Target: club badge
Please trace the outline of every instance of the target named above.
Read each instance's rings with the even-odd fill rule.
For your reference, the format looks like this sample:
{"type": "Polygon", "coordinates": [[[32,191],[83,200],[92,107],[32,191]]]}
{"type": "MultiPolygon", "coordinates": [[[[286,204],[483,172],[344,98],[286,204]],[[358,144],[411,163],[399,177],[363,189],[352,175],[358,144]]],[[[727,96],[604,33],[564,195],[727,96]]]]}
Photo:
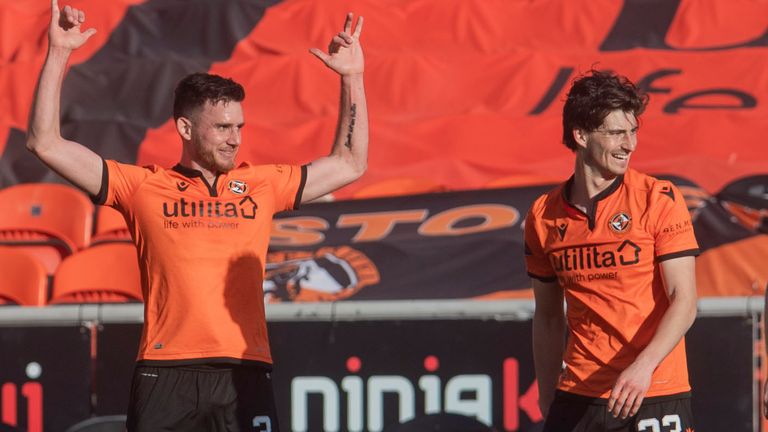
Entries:
{"type": "Polygon", "coordinates": [[[610,218],[608,225],[614,232],[619,233],[626,233],[631,225],[631,216],[624,212],[620,212],[610,218]]]}
{"type": "Polygon", "coordinates": [[[237,180],[232,180],[228,183],[228,187],[230,191],[236,194],[241,195],[246,193],[248,188],[247,184],[243,181],[237,180]]]}

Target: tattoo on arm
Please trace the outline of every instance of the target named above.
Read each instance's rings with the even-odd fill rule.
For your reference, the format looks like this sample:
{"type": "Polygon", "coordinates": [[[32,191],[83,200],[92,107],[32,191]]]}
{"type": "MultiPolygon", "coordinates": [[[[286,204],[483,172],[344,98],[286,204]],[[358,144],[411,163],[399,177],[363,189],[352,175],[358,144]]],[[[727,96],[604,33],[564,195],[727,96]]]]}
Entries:
{"type": "Polygon", "coordinates": [[[354,129],[356,118],[356,104],[352,104],[350,108],[351,115],[350,122],[348,128],[347,138],[345,144],[346,147],[350,150],[352,149],[352,145],[351,140],[354,129]]]}

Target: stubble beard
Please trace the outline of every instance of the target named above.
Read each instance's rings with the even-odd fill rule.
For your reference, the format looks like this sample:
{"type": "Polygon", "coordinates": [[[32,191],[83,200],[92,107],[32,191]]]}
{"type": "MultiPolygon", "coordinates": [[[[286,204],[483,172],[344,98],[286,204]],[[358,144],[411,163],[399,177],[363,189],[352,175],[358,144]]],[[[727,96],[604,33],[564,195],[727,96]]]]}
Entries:
{"type": "Polygon", "coordinates": [[[230,161],[226,162],[220,161],[217,160],[214,152],[203,152],[197,151],[197,159],[202,167],[210,171],[217,174],[224,174],[228,172],[233,169],[235,165],[234,158],[230,161]]]}

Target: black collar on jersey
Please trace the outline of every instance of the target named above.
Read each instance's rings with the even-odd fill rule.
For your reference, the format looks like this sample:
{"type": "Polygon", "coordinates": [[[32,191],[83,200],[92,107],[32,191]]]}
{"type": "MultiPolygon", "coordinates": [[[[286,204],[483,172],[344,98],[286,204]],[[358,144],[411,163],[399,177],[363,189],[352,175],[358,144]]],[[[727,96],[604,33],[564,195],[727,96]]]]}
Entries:
{"type": "Polygon", "coordinates": [[[562,189],[562,197],[566,205],[583,214],[587,217],[590,230],[594,230],[596,223],[596,211],[598,202],[606,198],[616,191],[621,185],[624,179],[624,175],[617,176],[611,184],[611,185],[599,193],[591,200],[586,214],[573,204],[570,198],[575,177],[575,173],[567,180],[562,189]]]}
{"type": "Polygon", "coordinates": [[[213,184],[209,184],[207,180],[201,171],[190,168],[184,166],[178,163],[171,169],[191,179],[192,178],[198,177],[202,180],[209,190],[210,196],[214,197],[218,197],[217,188],[217,183],[219,178],[221,174],[217,174],[213,184]]]}

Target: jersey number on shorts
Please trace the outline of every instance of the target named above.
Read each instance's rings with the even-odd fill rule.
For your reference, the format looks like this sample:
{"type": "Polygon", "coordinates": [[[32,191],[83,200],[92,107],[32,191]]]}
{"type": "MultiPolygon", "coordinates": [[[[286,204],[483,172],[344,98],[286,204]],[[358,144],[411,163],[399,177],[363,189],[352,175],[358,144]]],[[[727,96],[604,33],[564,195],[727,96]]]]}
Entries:
{"type": "MultiPolygon", "coordinates": [[[[659,420],[654,418],[640,420],[637,425],[638,432],[642,432],[646,431],[651,432],[662,432],[659,420]]],[[[679,415],[675,414],[665,415],[662,419],[661,424],[665,427],[670,427],[667,432],[681,432],[681,421],[679,415]]]]}
{"type": "Polygon", "coordinates": [[[271,419],[267,416],[257,416],[253,418],[252,424],[255,429],[256,427],[258,432],[271,432],[271,419]]]}

